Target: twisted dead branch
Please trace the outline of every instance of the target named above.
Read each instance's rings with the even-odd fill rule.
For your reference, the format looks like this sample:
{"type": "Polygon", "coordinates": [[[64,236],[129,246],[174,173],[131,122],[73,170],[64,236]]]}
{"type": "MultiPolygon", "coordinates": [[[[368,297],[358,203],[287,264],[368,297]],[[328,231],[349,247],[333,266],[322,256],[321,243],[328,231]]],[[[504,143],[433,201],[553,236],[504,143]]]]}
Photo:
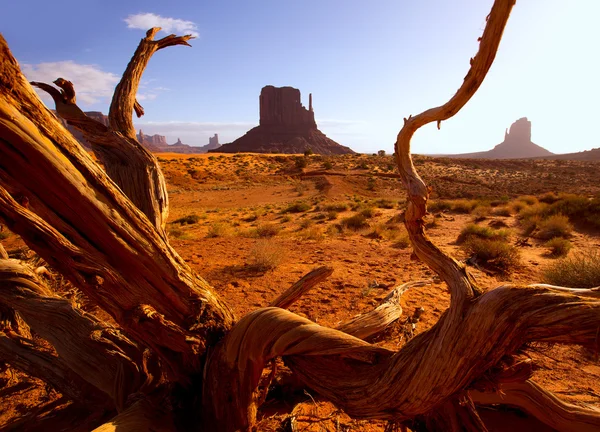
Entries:
{"type": "MultiPolygon", "coordinates": [[[[340,330],[325,328],[276,306],[252,311],[235,324],[232,312],[205,281],[193,273],[168,243],[162,231],[166,203],[148,209],[130,202],[125,186],[119,189],[43,106],[24,79],[3,38],[0,42],[0,218],[48,263],[81,289],[91,300],[112,315],[136,346],[150,348],[160,359],[163,374],[170,383],[156,395],[142,385],[138,403],[123,404],[122,400],[130,390],[108,392],[125,410],[101,429],[148,428],[164,420],[164,430],[171,430],[181,404],[201,417],[194,417],[205,430],[225,431],[246,430],[254,425],[263,394],[256,389],[266,363],[280,356],[301,382],[354,417],[378,419],[445,430],[485,430],[471,398],[475,391],[490,393],[530,378],[527,363],[504,367],[529,342],[576,344],[598,349],[600,306],[596,290],[573,290],[544,286],[521,287],[506,285],[483,293],[463,265],[446,255],[427,238],[423,224],[429,190],[416,171],[410,156],[410,141],[417,129],[432,121],[442,122],[457,113],[481,84],[492,63],[515,0],[495,0],[478,51],[464,82],[454,97],[444,105],[407,119],[396,141],[396,158],[410,199],[404,220],[416,253],[446,282],[451,294],[451,306],[432,328],[413,338],[398,352],[377,347],[340,330]],[[481,391],[482,381],[490,386],[481,391]]],[[[89,135],[98,138],[95,146],[116,146],[126,153],[136,146],[131,118],[133,110],[142,110],[134,99],[141,74],[151,54],[161,47],[188,42],[170,35],[163,44],[151,40],[158,30],[152,29],[141,43],[114,96],[109,131],[88,122],[89,135]]],[[[51,296],[32,289],[29,274],[5,300],[37,327],[44,328],[53,314],[43,306],[51,296]],[[36,308],[47,312],[34,318],[36,308]]],[[[398,303],[402,288],[398,288],[374,316],[360,318],[341,327],[363,337],[401,313],[398,303]]],[[[84,122],[75,105],[75,92],[66,80],[57,82],[63,93],[47,89],[61,104],[66,121],[84,122]]],[[[288,305],[330,270],[319,270],[296,284],[273,303],[282,306],[288,305]]],[[[567,405],[537,397],[544,409],[529,409],[536,416],[564,415],[567,405]]],[[[73,341],[51,341],[64,348],[88,337],[90,332],[62,330],[63,337],[73,341]]],[[[124,366],[114,379],[122,387],[129,388],[129,377],[124,366]]],[[[584,421],[593,424],[600,415],[586,411],[584,421]]],[[[156,159],[147,159],[140,167],[156,165],[156,159]]],[[[139,371],[145,371],[142,360],[133,361],[139,371]]],[[[107,386],[84,377],[102,390],[107,386]]],[[[74,317],[77,312],[71,309],[64,316],[74,317]]],[[[105,343],[121,344],[106,336],[105,343]]],[[[114,368],[102,373],[114,377],[114,368]]],[[[147,185],[156,201],[157,192],[147,185]]],[[[94,328],[89,322],[80,328],[94,328]]]]}

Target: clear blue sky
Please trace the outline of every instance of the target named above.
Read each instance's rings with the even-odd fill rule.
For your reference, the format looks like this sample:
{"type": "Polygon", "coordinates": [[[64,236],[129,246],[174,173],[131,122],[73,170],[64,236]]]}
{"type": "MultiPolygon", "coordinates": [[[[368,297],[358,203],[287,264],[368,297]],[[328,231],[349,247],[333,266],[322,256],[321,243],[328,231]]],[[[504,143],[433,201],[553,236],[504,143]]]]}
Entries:
{"type": "MultiPolygon", "coordinates": [[[[263,85],[289,85],[301,89],[305,106],[312,91],[317,121],[321,130],[333,139],[360,152],[391,151],[403,118],[445,102],[458,88],[477,49],[477,39],[481,34],[493,0],[430,0],[410,1],[318,0],[194,1],[120,0],[36,1],[20,0],[3,3],[0,29],[29,79],[52,81],[59,75],[74,82],[82,109],[107,112],[113,88],[145,31],[134,27],[148,27],[159,22],[172,26],[172,32],[184,34],[186,29],[198,34],[191,47],[173,47],[156,53],[146,70],[139,96],[147,114],[135,124],[147,133],[166,135],[170,144],[180,137],[185,144],[206,145],[208,136],[218,132],[222,143],[233,140],[258,123],[258,96],[263,85]]],[[[422,129],[413,140],[414,153],[457,153],[487,150],[502,141],[505,128],[522,116],[532,120],[532,141],[554,152],[563,153],[599,147],[600,90],[600,0],[518,0],[509,22],[495,62],[480,91],[458,115],[443,124],[440,132],[433,125],[422,129]]]]}

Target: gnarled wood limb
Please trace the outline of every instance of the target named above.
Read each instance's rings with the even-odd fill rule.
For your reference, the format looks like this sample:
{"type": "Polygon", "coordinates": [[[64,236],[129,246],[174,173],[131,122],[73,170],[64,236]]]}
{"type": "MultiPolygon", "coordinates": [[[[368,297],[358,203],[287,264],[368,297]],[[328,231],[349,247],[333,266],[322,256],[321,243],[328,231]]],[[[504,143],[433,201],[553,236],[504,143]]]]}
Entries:
{"type": "Polygon", "coordinates": [[[142,214],[122,193],[74,139],[42,104],[21,73],[4,40],[0,38],[0,174],[0,210],[0,218],[47,262],[86,294],[89,298],[111,314],[133,339],[154,348],[174,375],[185,381],[189,373],[201,369],[200,357],[208,344],[221,337],[233,322],[233,314],[206,282],[194,273],[142,214]],[[27,197],[27,208],[19,204],[13,197],[27,197]]]}
{"type": "Polygon", "coordinates": [[[159,401],[152,401],[147,399],[143,399],[133,404],[127,409],[119,414],[109,422],[104,424],[93,430],[93,432],[152,432],[156,431],[165,432],[174,432],[178,430],[175,425],[172,417],[172,413],[168,411],[169,406],[159,401]]]}
{"type": "Polygon", "coordinates": [[[74,307],[70,301],[54,294],[37,276],[31,269],[15,260],[0,260],[0,304],[14,308],[34,331],[53,345],[64,364],[92,385],[110,396],[115,402],[117,409],[122,409],[129,394],[142,390],[147,391],[160,382],[160,376],[153,377],[144,368],[146,361],[143,350],[136,346],[115,328],[74,307]]]}
{"type": "Polygon", "coordinates": [[[170,35],[164,38],[154,41],[154,36],[161,30],[160,27],[154,27],[147,31],[146,37],[141,40],[139,45],[128,65],[120,81],[115,90],[109,112],[109,123],[112,130],[120,132],[125,136],[135,140],[136,134],[132,119],[134,107],[137,105],[137,114],[144,111],[136,100],[137,92],[142,75],[150,59],[155,52],[161,49],[172,46],[180,45],[191,46],[187,41],[194,38],[190,35],[180,36],[170,35]]]}
{"type": "Polygon", "coordinates": [[[87,116],[76,104],[75,90],[72,83],[62,78],[58,78],[54,83],[61,88],[61,92],[48,84],[37,82],[30,83],[42,89],[50,94],[54,100],[57,113],[69,124],[81,132],[98,158],[103,164],[108,175],[140,210],[146,215],[161,235],[165,235],[164,230],[168,214],[168,197],[166,189],[166,183],[156,157],[147,149],[136,140],[135,133],[133,138],[112,130],[101,123],[87,116]]]}
{"type": "Polygon", "coordinates": [[[395,145],[396,160],[402,180],[407,190],[409,202],[405,215],[405,224],[416,255],[441,277],[448,285],[451,295],[451,304],[450,313],[455,313],[460,316],[464,305],[481,294],[481,290],[477,286],[462,264],[448,256],[432,243],[425,233],[423,219],[426,214],[426,206],[429,193],[428,188],[415,169],[410,153],[410,143],[413,135],[420,127],[435,121],[439,124],[455,115],[470,99],[480,86],[493,62],[506,24],[516,0],[496,0],[493,5],[483,34],[480,40],[479,52],[471,60],[471,66],[462,85],[453,97],[444,105],[430,109],[416,116],[406,119],[403,127],[399,133],[395,145]]]}
{"type": "Polygon", "coordinates": [[[54,355],[46,349],[36,344],[33,340],[9,333],[0,332],[0,358],[15,368],[30,376],[38,378],[49,384],[63,395],[79,404],[90,406],[100,410],[114,407],[113,403],[106,393],[100,391],[91,385],[74,372],[70,368],[61,358],[54,355]]]}
{"type": "Polygon", "coordinates": [[[272,307],[287,308],[290,306],[302,296],[312,289],[314,286],[328,278],[333,272],[333,268],[324,266],[313,270],[304,276],[274,300],[268,305],[272,307]]]}
{"type": "Polygon", "coordinates": [[[360,315],[347,321],[336,327],[336,329],[343,332],[364,340],[382,331],[402,315],[402,309],[400,305],[401,296],[410,288],[426,285],[432,281],[415,281],[403,284],[397,287],[388,294],[384,299],[381,305],[369,312],[360,315]]]}
{"type": "Polygon", "coordinates": [[[516,382],[501,384],[496,392],[484,392],[476,390],[469,390],[470,395],[474,402],[481,405],[509,405],[517,407],[532,415],[553,428],[561,432],[592,432],[600,430],[600,410],[593,407],[586,408],[564,402],[551,393],[530,380],[523,382],[516,382]]]}
{"type": "Polygon", "coordinates": [[[382,350],[336,330],[325,328],[281,309],[267,308],[250,313],[239,321],[210,356],[205,374],[204,392],[205,408],[205,419],[214,430],[230,431],[247,428],[253,424],[257,398],[256,385],[266,362],[277,356],[284,356],[284,361],[304,384],[354,417],[384,419],[399,422],[411,420],[428,415],[468,388],[470,384],[500,362],[503,357],[516,351],[527,342],[548,342],[598,347],[600,323],[600,301],[546,288],[523,288],[504,286],[485,293],[472,303],[462,320],[456,320],[447,312],[434,327],[412,339],[398,353],[382,350]],[[230,410],[222,408],[229,403],[230,410]]]}

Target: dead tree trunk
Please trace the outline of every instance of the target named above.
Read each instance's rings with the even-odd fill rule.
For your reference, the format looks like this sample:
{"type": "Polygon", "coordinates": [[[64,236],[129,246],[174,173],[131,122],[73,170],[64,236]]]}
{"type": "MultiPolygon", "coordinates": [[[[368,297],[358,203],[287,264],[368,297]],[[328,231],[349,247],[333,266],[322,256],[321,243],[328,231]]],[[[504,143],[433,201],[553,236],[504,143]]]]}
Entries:
{"type": "Polygon", "coordinates": [[[474,403],[503,403],[496,394],[507,388],[507,404],[518,406],[543,419],[562,417],[561,430],[584,424],[589,428],[600,427],[600,413],[587,409],[575,408],[528,384],[531,370],[530,362],[520,361],[519,352],[529,342],[545,342],[599,347],[600,303],[597,290],[575,290],[544,286],[521,287],[506,285],[485,292],[475,285],[466,268],[436,247],[425,235],[423,222],[429,190],[416,171],[410,156],[410,140],[419,127],[433,121],[440,123],[457,113],[477,91],[492,63],[515,0],[495,0],[478,51],[461,88],[449,102],[406,120],[396,142],[396,158],[410,200],[404,220],[416,253],[448,284],[452,303],[434,327],[416,337],[398,352],[382,349],[360,339],[378,332],[401,314],[398,301],[404,287],[396,288],[382,306],[335,329],[325,328],[283,309],[329,274],[331,269],[318,269],[294,285],[269,307],[253,311],[236,322],[227,304],[175,253],[163,232],[168,207],[163,179],[155,158],[136,141],[131,119],[133,110],[141,111],[134,97],[144,68],[153,52],[169,45],[186,44],[189,37],[152,40],[158,29],[150,30],[134,55],[112,100],[109,129],[89,120],[75,104],[75,91],[67,80],[56,80],[62,92],[42,83],[35,83],[53,96],[59,115],[84,132],[105,165],[105,173],[42,104],[21,73],[4,40],[0,39],[0,219],[46,261],[113,317],[119,327],[112,327],[68,305],[20,263],[0,259],[0,304],[13,310],[56,349],[59,357],[45,356],[29,345],[25,364],[9,353],[24,349],[17,342],[0,338],[0,352],[9,363],[46,378],[68,397],[78,397],[67,381],[65,367],[94,394],[108,398],[120,414],[97,430],[149,430],[159,424],[162,430],[176,430],[185,426],[200,430],[231,431],[252,429],[263,397],[256,389],[265,364],[280,356],[302,383],[357,418],[381,419],[430,430],[485,430],[474,403]]]}

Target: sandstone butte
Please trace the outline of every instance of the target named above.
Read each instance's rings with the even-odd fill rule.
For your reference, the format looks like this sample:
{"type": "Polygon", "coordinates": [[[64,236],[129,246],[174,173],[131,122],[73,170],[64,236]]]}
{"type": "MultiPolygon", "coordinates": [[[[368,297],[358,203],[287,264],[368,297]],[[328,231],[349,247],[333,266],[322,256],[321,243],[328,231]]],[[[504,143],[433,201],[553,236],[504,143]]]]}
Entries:
{"type": "Polygon", "coordinates": [[[249,130],[246,134],[232,142],[210,151],[229,153],[243,152],[264,153],[279,153],[298,154],[310,150],[317,154],[329,155],[340,154],[351,154],[355,152],[349,148],[341,145],[329,138],[318,129],[315,119],[312,104],[312,94],[309,95],[309,106],[307,110],[301,103],[301,95],[298,89],[291,87],[275,87],[270,85],[262,88],[259,99],[260,103],[260,117],[259,126],[249,130]]]}
{"type": "Polygon", "coordinates": [[[536,144],[531,141],[531,130],[532,124],[525,116],[514,122],[510,127],[510,129],[505,131],[505,137],[503,142],[495,146],[492,150],[481,152],[461,154],[447,155],[447,157],[460,158],[506,159],[514,159],[529,158],[553,156],[553,153],[536,144]]]}

